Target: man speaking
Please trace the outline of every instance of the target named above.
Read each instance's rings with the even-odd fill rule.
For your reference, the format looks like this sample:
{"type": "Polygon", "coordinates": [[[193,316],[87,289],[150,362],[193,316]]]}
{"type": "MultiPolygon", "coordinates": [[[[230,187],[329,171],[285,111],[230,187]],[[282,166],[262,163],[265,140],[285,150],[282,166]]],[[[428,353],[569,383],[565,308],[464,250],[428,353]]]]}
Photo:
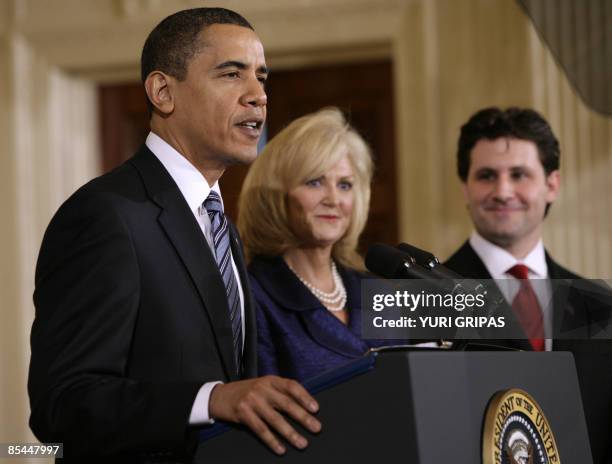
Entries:
{"type": "Polygon", "coordinates": [[[237,13],[221,8],[199,8],[178,12],[163,20],[148,36],[142,52],[142,78],[151,110],[151,133],[134,157],[115,170],[84,185],[61,206],[45,233],[36,269],[35,316],[31,338],[32,354],[28,387],[32,412],[29,424],[42,442],[64,442],[64,457],[80,462],[102,458],[144,461],[161,457],[166,461],[187,461],[197,445],[197,426],[220,420],[245,424],[279,455],[286,451],[278,435],[299,449],[308,443],[279,413],[286,413],[313,433],[321,429],[313,414],[319,405],[297,382],[277,377],[256,378],[256,329],[251,298],[238,235],[225,216],[218,181],[227,166],[253,162],[266,111],[267,98],[264,88],[267,72],[262,44],[249,23],[237,13]]]}

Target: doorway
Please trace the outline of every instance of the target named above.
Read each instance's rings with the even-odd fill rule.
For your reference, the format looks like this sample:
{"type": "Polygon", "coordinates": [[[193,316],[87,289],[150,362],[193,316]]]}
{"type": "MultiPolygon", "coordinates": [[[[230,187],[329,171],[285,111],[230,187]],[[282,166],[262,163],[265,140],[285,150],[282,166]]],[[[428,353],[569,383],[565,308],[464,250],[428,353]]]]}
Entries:
{"type": "MultiPolygon", "coordinates": [[[[273,71],[267,82],[268,103],[268,117],[267,124],[268,138],[272,137],[295,118],[328,106],[337,106],[344,112],[348,120],[371,146],[375,169],[369,218],[360,243],[360,251],[364,252],[371,243],[378,242],[396,244],[398,235],[395,148],[392,67],[390,60],[372,61],[373,62],[273,71]]],[[[149,130],[146,98],[140,82],[99,86],[101,133],[103,159],[102,164],[105,172],[117,166],[130,157],[144,141],[149,130]]],[[[237,214],[237,202],[243,180],[249,166],[236,166],[228,170],[220,181],[227,215],[235,221],[237,214]]]]}

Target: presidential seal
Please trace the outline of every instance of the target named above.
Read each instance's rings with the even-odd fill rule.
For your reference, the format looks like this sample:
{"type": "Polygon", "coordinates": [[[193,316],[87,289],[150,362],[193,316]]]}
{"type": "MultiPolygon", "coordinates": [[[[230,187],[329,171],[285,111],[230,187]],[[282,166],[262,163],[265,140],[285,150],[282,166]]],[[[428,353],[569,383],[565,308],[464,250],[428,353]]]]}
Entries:
{"type": "Polygon", "coordinates": [[[553,464],[560,463],[560,459],[557,446],[552,431],[543,411],[532,397],[524,391],[519,389],[511,389],[496,393],[492,398],[487,408],[482,440],[483,464],[553,464]]]}

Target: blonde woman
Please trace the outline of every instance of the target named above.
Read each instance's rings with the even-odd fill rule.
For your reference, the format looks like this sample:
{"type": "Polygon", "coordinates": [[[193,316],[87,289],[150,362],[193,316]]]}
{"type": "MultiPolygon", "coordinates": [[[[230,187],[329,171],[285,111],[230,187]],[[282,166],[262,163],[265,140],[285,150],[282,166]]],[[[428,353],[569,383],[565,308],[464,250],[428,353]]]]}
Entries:
{"type": "Polygon", "coordinates": [[[328,108],[297,119],[272,139],[250,169],[241,192],[238,225],[248,258],[251,285],[257,308],[259,375],[274,374],[305,380],[361,356],[369,347],[368,342],[361,339],[360,296],[360,280],[364,277],[362,260],[355,250],[368,216],[372,162],[369,149],[363,139],[347,123],[339,109],[328,108]]]}

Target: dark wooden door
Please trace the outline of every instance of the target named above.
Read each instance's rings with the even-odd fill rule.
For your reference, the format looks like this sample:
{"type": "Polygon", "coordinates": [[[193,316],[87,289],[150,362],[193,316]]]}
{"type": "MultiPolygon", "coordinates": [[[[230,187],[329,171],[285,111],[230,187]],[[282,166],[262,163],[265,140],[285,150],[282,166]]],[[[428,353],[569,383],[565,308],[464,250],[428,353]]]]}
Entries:
{"type": "MultiPolygon", "coordinates": [[[[390,61],[366,63],[273,72],[268,81],[268,138],[272,137],[295,118],[327,106],[337,106],[342,109],[351,123],[362,135],[370,145],[374,156],[375,168],[370,217],[362,238],[361,249],[374,242],[397,243],[397,203],[395,169],[395,148],[392,70],[390,61]]],[[[101,127],[104,170],[110,170],[131,156],[144,140],[148,131],[148,113],[144,92],[140,84],[102,85],[99,90],[101,114],[101,127]]],[[[228,170],[220,180],[227,214],[235,221],[239,192],[249,166],[237,166],[228,170]]]]}

